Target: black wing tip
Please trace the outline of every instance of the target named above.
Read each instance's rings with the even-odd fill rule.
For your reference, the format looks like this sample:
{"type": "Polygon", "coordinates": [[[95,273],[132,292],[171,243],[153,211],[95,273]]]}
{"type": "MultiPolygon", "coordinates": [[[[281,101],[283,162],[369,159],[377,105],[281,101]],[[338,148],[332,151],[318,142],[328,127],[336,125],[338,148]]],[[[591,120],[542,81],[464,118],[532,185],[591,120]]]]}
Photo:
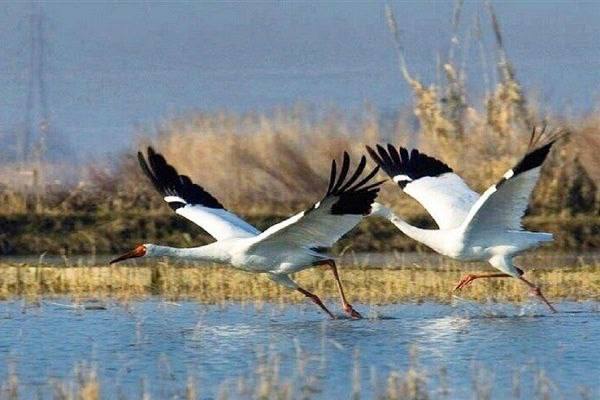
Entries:
{"type": "Polygon", "coordinates": [[[526,172],[542,166],[549,154],[553,145],[559,140],[568,136],[570,132],[562,128],[557,129],[550,132],[546,131],[547,126],[545,124],[540,127],[533,127],[529,142],[527,151],[524,157],[495,184],[497,189],[503,185],[506,181],[526,172]]]}
{"type": "Polygon", "coordinates": [[[379,157],[375,150],[371,147],[367,145],[365,146],[367,151],[367,152],[373,161],[378,165],[380,165],[382,161],[379,157]]]}
{"type": "MultiPolygon", "coordinates": [[[[155,160],[158,158],[162,158],[163,162],[165,160],[163,156],[159,153],[156,152],[152,146],[148,146],[146,149],[146,158],[148,162],[148,163],[152,164],[153,160],[155,160]]],[[[141,151],[137,153],[139,154],[142,152],[141,151]]]]}
{"type": "Polygon", "coordinates": [[[333,174],[333,165],[332,168],[332,172],[331,177],[334,181],[329,184],[330,189],[328,190],[327,194],[334,194],[339,193],[344,191],[342,189],[345,185],[345,181],[350,168],[350,157],[347,151],[343,151],[342,164],[338,177],[333,174]]]}
{"type": "Polygon", "coordinates": [[[548,133],[547,133],[545,124],[539,129],[536,127],[533,128],[527,152],[523,158],[512,168],[513,177],[541,166],[548,156],[553,145],[559,140],[569,135],[568,131],[561,128],[548,133]]]}
{"type": "Polygon", "coordinates": [[[335,159],[332,160],[330,172],[330,178],[326,195],[337,195],[351,191],[360,190],[360,187],[366,182],[359,182],[359,184],[354,184],[362,174],[366,165],[366,157],[363,155],[351,176],[347,180],[346,178],[350,169],[351,158],[348,152],[344,150],[343,157],[342,166],[338,174],[337,169],[337,164],[335,159]]]}
{"type": "Polygon", "coordinates": [[[155,151],[152,146],[147,146],[147,161],[140,150],[138,153],[138,160],[143,171],[148,177],[159,193],[165,196],[178,196],[181,200],[168,201],[169,206],[174,210],[189,205],[199,205],[210,208],[220,209],[224,209],[223,205],[214,197],[200,186],[192,182],[190,178],[185,175],[180,175],[174,167],[168,163],[163,155],[155,151]]]}
{"type": "Polygon", "coordinates": [[[412,149],[409,153],[407,148],[400,146],[396,149],[390,142],[385,146],[378,144],[375,145],[376,151],[370,146],[366,146],[367,151],[373,160],[391,177],[399,175],[407,175],[412,181],[423,177],[433,177],[454,171],[447,164],[416,149],[412,149]]]}
{"type": "Polygon", "coordinates": [[[336,172],[336,164],[333,160],[329,186],[326,196],[334,196],[339,199],[331,206],[331,213],[335,215],[343,215],[347,214],[362,215],[368,215],[371,209],[371,205],[375,200],[380,189],[379,187],[384,181],[373,183],[370,182],[379,170],[379,166],[374,167],[368,174],[364,174],[367,162],[366,156],[362,155],[353,173],[347,179],[350,163],[350,156],[348,152],[344,151],[343,156],[342,167],[338,175],[336,172]]]}
{"type": "Polygon", "coordinates": [[[141,151],[138,151],[137,156],[138,161],[144,172],[144,173],[148,172],[146,170],[147,164],[146,159],[144,155],[141,151]]]}
{"type": "Polygon", "coordinates": [[[377,197],[380,188],[378,188],[367,191],[353,193],[351,196],[347,194],[340,196],[339,200],[331,206],[331,213],[334,215],[359,215],[366,216],[370,214],[372,205],[377,197]]]}
{"type": "Polygon", "coordinates": [[[528,146],[528,152],[543,145],[555,142],[570,135],[570,131],[564,127],[559,127],[550,131],[547,129],[549,124],[545,121],[540,125],[533,125],[528,146]]]}
{"type": "Polygon", "coordinates": [[[552,141],[527,153],[517,164],[513,169],[512,167],[513,177],[536,168],[541,166],[547,157],[553,144],[556,142],[552,141]]]}

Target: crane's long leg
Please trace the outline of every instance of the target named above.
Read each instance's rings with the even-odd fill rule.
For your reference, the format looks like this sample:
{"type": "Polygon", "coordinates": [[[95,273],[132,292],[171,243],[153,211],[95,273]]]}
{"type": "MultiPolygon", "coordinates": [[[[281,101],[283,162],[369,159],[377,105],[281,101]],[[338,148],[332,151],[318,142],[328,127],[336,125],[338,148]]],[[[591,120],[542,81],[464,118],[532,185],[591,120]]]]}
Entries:
{"type": "Polygon", "coordinates": [[[301,293],[312,300],[316,304],[324,311],[333,319],[335,319],[335,317],[326,307],[318,296],[302,288],[287,275],[285,274],[280,274],[268,273],[267,276],[272,280],[288,288],[299,291],[301,293]]]}
{"type": "Polygon", "coordinates": [[[331,260],[327,260],[322,262],[317,263],[316,265],[326,265],[330,267],[333,273],[341,300],[342,306],[344,310],[351,318],[358,319],[362,318],[361,314],[354,310],[347,300],[345,296],[343,288],[339,275],[335,261],[331,260]]]}
{"type": "Polygon", "coordinates": [[[490,274],[480,275],[470,274],[466,275],[462,278],[454,289],[454,291],[460,290],[469,285],[476,279],[485,278],[499,278],[510,277],[512,276],[507,274],[501,273],[496,273],[494,274],[490,274]]]}
{"type": "Polygon", "coordinates": [[[519,279],[529,286],[531,290],[531,292],[539,298],[549,307],[552,312],[557,313],[557,311],[545,297],[542,293],[540,288],[534,284],[527,280],[521,276],[519,279]]]}
{"type": "Polygon", "coordinates": [[[318,296],[300,287],[299,287],[295,289],[309,298],[316,304],[324,311],[333,319],[335,319],[335,317],[326,307],[322,302],[318,296]]]}
{"type": "MultiPolygon", "coordinates": [[[[500,273],[495,274],[491,274],[481,275],[469,274],[463,277],[455,288],[454,291],[459,290],[469,285],[473,280],[481,278],[500,278],[511,277],[511,275],[500,273]]],[[[521,276],[517,279],[519,279],[529,286],[531,292],[539,298],[543,302],[549,307],[552,312],[557,313],[556,309],[552,306],[542,293],[540,288],[534,284],[527,280],[521,276]]]]}

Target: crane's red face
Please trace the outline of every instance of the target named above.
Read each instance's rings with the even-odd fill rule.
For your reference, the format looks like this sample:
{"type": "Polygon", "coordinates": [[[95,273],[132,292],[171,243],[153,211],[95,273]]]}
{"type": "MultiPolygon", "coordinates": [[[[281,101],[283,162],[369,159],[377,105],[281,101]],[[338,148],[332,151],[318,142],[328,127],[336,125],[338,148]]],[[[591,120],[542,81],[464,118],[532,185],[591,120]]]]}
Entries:
{"type": "Polygon", "coordinates": [[[116,263],[127,259],[132,258],[142,257],[146,255],[147,251],[146,246],[144,245],[140,245],[133,249],[133,250],[118,257],[110,261],[110,264],[116,263]]]}

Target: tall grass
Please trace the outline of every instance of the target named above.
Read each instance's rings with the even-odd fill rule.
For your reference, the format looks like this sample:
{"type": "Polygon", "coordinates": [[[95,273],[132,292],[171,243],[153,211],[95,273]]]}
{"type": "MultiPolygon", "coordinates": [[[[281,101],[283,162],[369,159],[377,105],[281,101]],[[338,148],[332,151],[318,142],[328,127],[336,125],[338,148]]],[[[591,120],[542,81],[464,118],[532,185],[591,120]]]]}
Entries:
{"type": "MultiPolygon", "coordinates": [[[[424,151],[443,160],[453,168],[476,190],[484,190],[517,161],[527,145],[526,136],[508,139],[496,134],[485,124],[475,125],[463,139],[450,139],[418,134],[416,144],[413,135],[403,130],[385,131],[378,115],[368,115],[357,121],[338,115],[329,115],[316,120],[298,111],[290,110],[273,116],[229,113],[211,114],[200,113],[167,120],[155,129],[158,133],[152,141],[145,139],[136,147],[142,149],[150,143],[183,173],[202,185],[229,207],[245,215],[260,214],[287,214],[318,200],[325,190],[331,159],[340,158],[343,151],[350,151],[355,163],[364,152],[364,145],[385,142],[416,145],[424,151]]],[[[86,166],[79,185],[65,187],[47,186],[38,208],[33,192],[0,185],[1,214],[17,214],[39,210],[44,213],[86,212],[107,213],[139,209],[168,212],[139,169],[134,154],[125,154],[114,167],[86,166]]],[[[538,214],[600,214],[600,197],[598,193],[600,163],[596,154],[600,149],[599,117],[591,116],[581,121],[560,123],[572,132],[570,138],[559,143],[548,161],[534,198],[532,212],[538,214]]],[[[415,203],[400,193],[393,184],[383,186],[382,200],[413,214],[415,203]]]]}
{"type": "MultiPolygon", "coordinates": [[[[210,266],[185,266],[160,263],[144,267],[118,266],[114,267],[98,266],[71,266],[67,267],[3,264],[0,268],[0,298],[21,296],[35,300],[43,296],[61,296],[68,295],[77,298],[98,297],[113,297],[123,299],[159,295],[172,299],[184,299],[189,298],[208,303],[219,303],[231,301],[262,301],[305,302],[304,297],[270,281],[265,276],[241,272],[226,267],[210,266]]],[[[478,281],[459,293],[453,293],[452,288],[467,271],[451,264],[440,268],[401,267],[397,269],[343,268],[342,277],[347,293],[353,301],[370,304],[431,300],[446,302],[452,301],[455,295],[479,301],[492,300],[521,302],[529,298],[528,289],[517,279],[492,279],[478,281]]],[[[551,299],[600,300],[600,265],[579,265],[571,267],[528,270],[528,277],[542,285],[545,294],[551,299]]],[[[330,271],[326,269],[313,269],[296,274],[296,279],[300,285],[326,299],[337,301],[337,290],[330,271]]],[[[477,274],[477,269],[468,272],[477,274]]]]}
{"type": "MultiPolygon", "coordinates": [[[[196,114],[166,121],[157,129],[159,133],[151,143],[182,173],[188,175],[216,197],[228,208],[263,228],[307,207],[320,199],[326,188],[331,160],[348,150],[356,163],[364,151],[364,144],[387,142],[398,144],[416,143],[403,129],[386,133],[383,124],[372,111],[356,121],[339,115],[328,115],[316,120],[297,110],[280,113],[276,116],[233,114],[196,114]]],[[[123,155],[115,167],[88,166],[80,185],[64,187],[52,186],[39,197],[35,192],[0,186],[0,254],[52,252],[80,253],[84,251],[115,252],[140,242],[162,242],[182,246],[204,243],[208,238],[198,238],[199,230],[174,215],[141,172],[134,154],[123,155]],[[119,243],[124,247],[114,248],[119,243]]],[[[600,117],[590,117],[576,125],[565,124],[572,132],[569,138],[557,144],[544,166],[542,176],[530,202],[529,216],[541,218],[543,228],[556,234],[558,247],[564,249],[589,249],[597,232],[600,213],[600,162],[595,154],[600,152],[600,117]],[[581,230],[565,226],[575,221],[585,221],[581,230]]],[[[450,140],[438,137],[418,135],[418,148],[447,162],[472,188],[481,192],[494,183],[517,161],[527,145],[527,139],[505,139],[482,125],[463,138],[450,140]]],[[[382,186],[379,201],[388,204],[401,216],[422,225],[434,226],[425,210],[395,185],[389,182],[382,186]]],[[[389,250],[389,244],[401,236],[369,220],[360,230],[362,251],[389,250]]],[[[146,139],[138,146],[141,150],[150,142],[146,139]]]]}

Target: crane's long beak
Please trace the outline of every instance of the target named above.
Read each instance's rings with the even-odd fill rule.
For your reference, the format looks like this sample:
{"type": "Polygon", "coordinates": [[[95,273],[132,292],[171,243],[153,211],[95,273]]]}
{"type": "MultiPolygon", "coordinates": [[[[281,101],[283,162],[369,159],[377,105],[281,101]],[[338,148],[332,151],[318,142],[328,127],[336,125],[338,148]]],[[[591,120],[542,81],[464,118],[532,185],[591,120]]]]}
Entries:
{"type": "Polygon", "coordinates": [[[109,264],[117,263],[118,262],[131,258],[143,257],[146,253],[146,249],[144,245],[140,245],[131,251],[124,254],[112,260],[111,260],[109,264]]]}

